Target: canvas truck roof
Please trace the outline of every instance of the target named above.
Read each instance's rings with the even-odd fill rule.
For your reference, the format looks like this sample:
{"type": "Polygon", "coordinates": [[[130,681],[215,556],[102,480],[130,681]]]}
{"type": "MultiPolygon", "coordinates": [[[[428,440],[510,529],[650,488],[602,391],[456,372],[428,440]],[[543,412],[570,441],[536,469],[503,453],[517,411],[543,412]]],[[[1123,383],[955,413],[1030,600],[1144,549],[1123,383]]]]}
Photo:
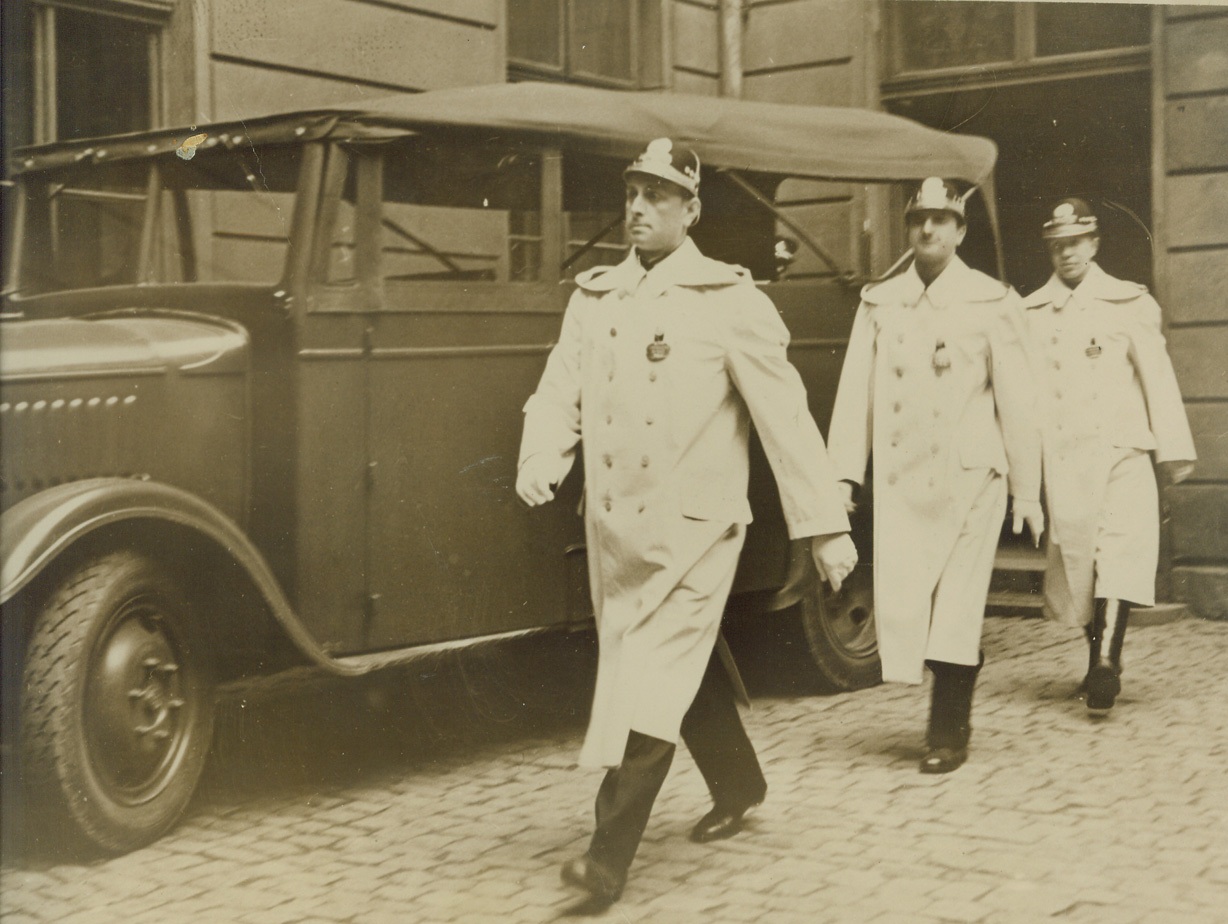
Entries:
{"type": "Polygon", "coordinates": [[[15,151],[10,161],[10,173],[57,168],[84,161],[112,161],[171,153],[187,140],[204,133],[199,148],[254,146],[333,136],[391,138],[435,126],[488,130],[558,139],[569,147],[632,159],[651,138],[666,136],[695,148],[705,166],[841,180],[880,182],[916,180],[935,175],[981,185],[991,177],[997,148],[988,138],[937,131],[901,117],[858,108],[791,105],[656,91],[618,91],[548,83],[511,83],[392,95],[348,106],[254,116],[243,120],[34,146],[15,151]]]}

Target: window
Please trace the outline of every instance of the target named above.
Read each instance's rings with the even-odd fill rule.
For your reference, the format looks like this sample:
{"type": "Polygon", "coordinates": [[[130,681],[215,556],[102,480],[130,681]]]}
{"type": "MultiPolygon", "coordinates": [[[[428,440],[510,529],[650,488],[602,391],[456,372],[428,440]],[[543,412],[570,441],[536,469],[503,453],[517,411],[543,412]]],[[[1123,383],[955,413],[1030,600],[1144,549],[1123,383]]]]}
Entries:
{"type": "Polygon", "coordinates": [[[648,0],[507,0],[507,31],[509,75],[512,79],[562,80],[614,87],[660,86],[662,70],[660,64],[661,44],[660,3],[648,0]]]}
{"type": "Polygon", "coordinates": [[[379,304],[378,290],[382,288],[396,305],[406,285],[449,283],[479,284],[543,281],[542,149],[481,136],[419,134],[383,147],[339,144],[330,147],[325,192],[321,206],[320,229],[315,260],[323,287],[316,303],[325,311],[337,304],[337,294],[356,287],[367,288],[371,307],[379,304]]]}
{"type": "Polygon", "coordinates": [[[162,38],[174,9],[174,0],[96,0],[92,3],[61,3],[54,0],[14,0],[14,9],[6,19],[6,47],[20,52],[7,68],[6,83],[15,89],[10,114],[17,119],[17,137],[10,142],[18,145],[149,129],[162,124],[162,38]]]}
{"type": "Polygon", "coordinates": [[[540,150],[478,139],[446,140],[422,136],[399,145],[384,162],[383,207],[380,226],[382,277],[387,281],[461,280],[479,282],[534,282],[542,278],[542,155],[540,150]]]}
{"type": "Polygon", "coordinates": [[[955,3],[913,0],[897,4],[896,27],[900,42],[897,63],[900,70],[913,71],[1011,61],[1014,57],[1015,39],[1014,9],[1012,4],[996,2],[969,2],[955,3]]]}
{"type": "Polygon", "coordinates": [[[1147,45],[1150,41],[1150,6],[1137,4],[1058,3],[1041,3],[1036,6],[1036,48],[1038,56],[1061,55],[1147,45]]]}
{"type": "Polygon", "coordinates": [[[935,71],[983,71],[994,68],[1042,66],[1056,58],[1100,56],[1113,52],[1128,52],[1146,47],[1150,41],[1150,6],[1126,3],[1007,3],[985,0],[952,3],[947,0],[887,0],[890,40],[888,62],[892,76],[935,71]]]}
{"type": "Polygon", "coordinates": [[[202,151],[189,162],[172,156],[79,166],[22,178],[20,191],[27,203],[17,292],[24,296],[71,289],[164,282],[234,282],[273,283],[282,279],[289,250],[288,228],[300,166],[300,147],[264,144],[260,151],[259,170],[243,152],[202,151]],[[200,253],[196,248],[206,235],[211,239],[200,253]]]}
{"type": "Polygon", "coordinates": [[[24,240],[25,250],[19,292],[26,296],[48,291],[137,283],[137,278],[148,170],[148,164],[109,164],[98,171],[71,171],[50,182],[28,181],[26,187],[28,210],[24,240]]]}

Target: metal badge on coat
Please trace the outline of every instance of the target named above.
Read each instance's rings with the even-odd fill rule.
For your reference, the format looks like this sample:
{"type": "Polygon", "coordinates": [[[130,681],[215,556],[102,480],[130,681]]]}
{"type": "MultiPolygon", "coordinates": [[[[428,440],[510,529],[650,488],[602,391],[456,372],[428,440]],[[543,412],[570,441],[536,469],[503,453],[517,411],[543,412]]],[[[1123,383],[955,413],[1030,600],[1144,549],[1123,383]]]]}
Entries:
{"type": "Polygon", "coordinates": [[[940,373],[945,370],[950,368],[951,364],[951,360],[944,340],[939,339],[936,343],[934,352],[932,358],[932,364],[936,373],[940,373]]]}
{"type": "Polygon", "coordinates": [[[664,333],[659,330],[654,335],[654,341],[647,346],[646,352],[648,360],[654,362],[658,362],[663,360],[669,355],[670,349],[670,345],[664,342],[664,333]]]}
{"type": "Polygon", "coordinates": [[[1089,346],[1085,350],[1085,354],[1089,357],[1094,359],[1099,357],[1102,351],[1101,346],[1097,345],[1095,338],[1092,338],[1089,346]]]}

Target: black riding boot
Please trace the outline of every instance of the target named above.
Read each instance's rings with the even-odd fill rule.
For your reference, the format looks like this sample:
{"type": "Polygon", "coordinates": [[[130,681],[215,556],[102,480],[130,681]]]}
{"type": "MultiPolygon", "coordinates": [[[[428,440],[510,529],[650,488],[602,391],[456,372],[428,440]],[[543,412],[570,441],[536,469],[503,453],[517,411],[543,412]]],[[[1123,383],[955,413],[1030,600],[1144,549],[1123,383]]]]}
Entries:
{"type": "Polygon", "coordinates": [[[1093,620],[1083,627],[1088,646],[1088,665],[1087,670],[1079,686],[1078,692],[1081,696],[1086,694],[1092,670],[1098,662],[1099,656],[1098,633],[1094,616],[1093,620]]]}
{"type": "Polygon", "coordinates": [[[1108,598],[1097,598],[1089,635],[1089,671],[1085,682],[1087,710],[1094,715],[1104,715],[1111,710],[1120,691],[1122,667],[1121,658],[1130,605],[1125,601],[1108,598]],[[1104,647],[1107,640],[1107,653],[1104,647]]]}
{"type": "Polygon", "coordinates": [[[927,751],[920,764],[920,772],[930,774],[946,773],[957,769],[966,761],[971,730],[970,718],[973,694],[978,673],[985,660],[982,653],[979,663],[974,666],[935,661],[925,661],[934,675],[927,740],[927,751]]]}

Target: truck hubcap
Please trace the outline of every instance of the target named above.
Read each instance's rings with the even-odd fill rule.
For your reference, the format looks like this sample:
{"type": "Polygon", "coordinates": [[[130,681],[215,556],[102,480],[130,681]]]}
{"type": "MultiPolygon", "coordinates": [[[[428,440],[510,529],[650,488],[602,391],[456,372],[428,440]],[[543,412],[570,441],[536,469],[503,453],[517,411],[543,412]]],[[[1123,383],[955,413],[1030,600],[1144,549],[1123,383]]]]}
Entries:
{"type": "Polygon", "coordinates": [[[873,617],[872,587],[867,575],[853,572],[840,594],[827,596],[826,605],[831,640],[849,656],[859,658],[872,656],[878,646],[873,617]]]}
{"type": "Polygon", "coordinates": [[[183,681],[173,639],[158,608],[151,601],[134,600],[117,611],[97,650],[86,691],[85,713],[91,761],[96,771],[105,779],[112,794],[123,801],[134,803],[144,801],[157,793],[167,779],[182,748],[185,724],[183,714],[186,704],[183,694],[183,681]]]}

